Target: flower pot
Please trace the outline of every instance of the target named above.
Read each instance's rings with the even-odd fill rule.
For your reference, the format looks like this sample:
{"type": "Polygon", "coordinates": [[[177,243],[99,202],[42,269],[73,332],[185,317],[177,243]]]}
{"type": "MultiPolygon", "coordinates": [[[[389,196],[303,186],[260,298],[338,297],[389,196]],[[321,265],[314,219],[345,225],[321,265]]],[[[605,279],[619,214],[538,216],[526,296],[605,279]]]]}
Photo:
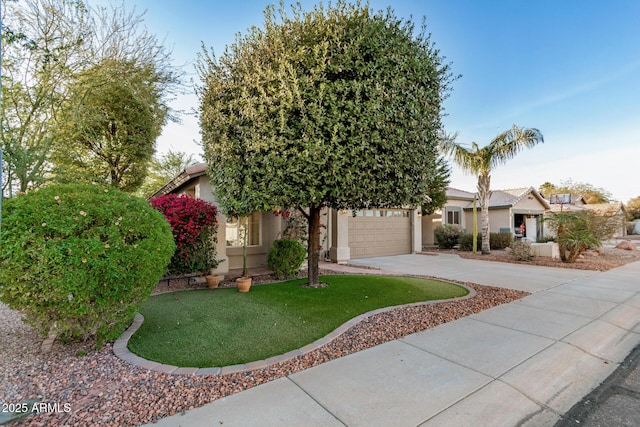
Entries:
{"type": "Polygon", "coordinates": [[[252,282],[252,278],[250,277],[241,277],[237,279],[236,280],[237,287],[239,292],[248,292],[251,286],[252,282]]]}
{"type": "Polygon", "coordinates": [[[213,289],[218,288],[220,280],[221,280],[221,276],[217,275],[207,275],[205,278],[209,289],[213,289]]]}

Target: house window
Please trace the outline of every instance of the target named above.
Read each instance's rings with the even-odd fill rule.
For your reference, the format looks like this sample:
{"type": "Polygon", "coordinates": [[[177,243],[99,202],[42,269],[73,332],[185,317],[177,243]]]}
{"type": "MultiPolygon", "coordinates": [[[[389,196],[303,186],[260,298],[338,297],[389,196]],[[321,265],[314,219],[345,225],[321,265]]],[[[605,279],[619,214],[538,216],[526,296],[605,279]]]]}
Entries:
{"type": "Polygon", "coordinates": [[[261,226],[260,217],[261,217],[260,212],[255,212],[248,217],[234,218],[228,218],[226,224],[226,241],[227,247],[243,247],[243,232],[246,228],[247,234],[247,246],[256,246],[260,245],[261,226]]]}
{"type": "Polygon", "coordinates": [[[446,224],[450,224],[461,225],[461,211],[459,210],[447,210],[446,213],[446,224]]]}

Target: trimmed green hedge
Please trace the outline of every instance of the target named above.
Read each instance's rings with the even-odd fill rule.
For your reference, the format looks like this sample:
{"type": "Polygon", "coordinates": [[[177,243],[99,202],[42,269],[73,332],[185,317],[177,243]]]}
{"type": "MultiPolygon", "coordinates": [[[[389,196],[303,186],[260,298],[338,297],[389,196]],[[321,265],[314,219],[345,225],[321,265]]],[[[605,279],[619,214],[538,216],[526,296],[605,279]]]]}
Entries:
{"type": "Polygon", "coordinates": [[[162,214],[156,211],[143,199],[132,196],[117,190],[88,185],[53,185],[7,200],[3,205],[3,218],[0,251],[0,299],[14,309],[24,311],[28,322],[44,335],[53,335],[68,340],[84,339],[95,336],[99,347],[105,341],[116,338],[131,321],[140,304],[147,299],[166,268],[175,248],[171,231],[162,214]]]}
{"type": "MultiPolygon", "coordinates": [[[[514,236],[510,233],[490,233],[490,249],[497,250],[505,249],[510,246],[514,236]]],[[[473,244],[473,236],[470,232],[462,235],[459,240],[459,245],[460,250],[467,251],[471,251],[473,244]]],[[[482,238],[480,233],[478,233],[477,238],[477,249],[480,250],[482,238]]]]}

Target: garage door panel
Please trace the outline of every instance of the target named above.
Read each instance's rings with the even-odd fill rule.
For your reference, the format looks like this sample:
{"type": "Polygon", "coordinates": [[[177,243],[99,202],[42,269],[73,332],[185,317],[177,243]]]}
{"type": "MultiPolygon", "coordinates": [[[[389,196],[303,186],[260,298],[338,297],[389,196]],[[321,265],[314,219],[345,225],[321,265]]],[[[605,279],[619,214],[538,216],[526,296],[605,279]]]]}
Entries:
{"type": "Polygon", "coordinates": [[[411,253],[411,227],[409,211],[405,210],[384,210],[384,214],[374,211],[372,216],[359,216],[349,218],[349,245],[351,249],[351,258],[357,258],[403,254],[411,253]]]}

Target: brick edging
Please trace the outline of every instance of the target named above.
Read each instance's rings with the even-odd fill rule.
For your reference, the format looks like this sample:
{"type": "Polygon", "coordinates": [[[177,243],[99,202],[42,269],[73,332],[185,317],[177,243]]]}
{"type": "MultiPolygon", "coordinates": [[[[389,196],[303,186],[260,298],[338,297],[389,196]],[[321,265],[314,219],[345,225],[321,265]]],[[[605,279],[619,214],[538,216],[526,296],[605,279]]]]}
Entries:
{"type": "Polygon", "coordinates": [[[113,346],[113,353],[122,360],[145,369],[175,375],[221,375],[245,372],[266,368],[272,365],[288,361],[311,352],[332,341],[360,322],[374,315],[400,308],[428,305],[469,299],[476,296],[476,291],[472,288],[463,284],[455,283],[469,291],[468,295],[461,297],[420,302],[381,308],[364,313],[353,318],[339,326],[327,335],[299,349],[293,350],[284,354],[253,362],[222,367],[199,368],[193,367],[180,367],[147,360],[131,352],[128,348],[128,341],[143,323],[144,318],[140,313],[136,313],[133,323],[115,342],[113,346]]]}

